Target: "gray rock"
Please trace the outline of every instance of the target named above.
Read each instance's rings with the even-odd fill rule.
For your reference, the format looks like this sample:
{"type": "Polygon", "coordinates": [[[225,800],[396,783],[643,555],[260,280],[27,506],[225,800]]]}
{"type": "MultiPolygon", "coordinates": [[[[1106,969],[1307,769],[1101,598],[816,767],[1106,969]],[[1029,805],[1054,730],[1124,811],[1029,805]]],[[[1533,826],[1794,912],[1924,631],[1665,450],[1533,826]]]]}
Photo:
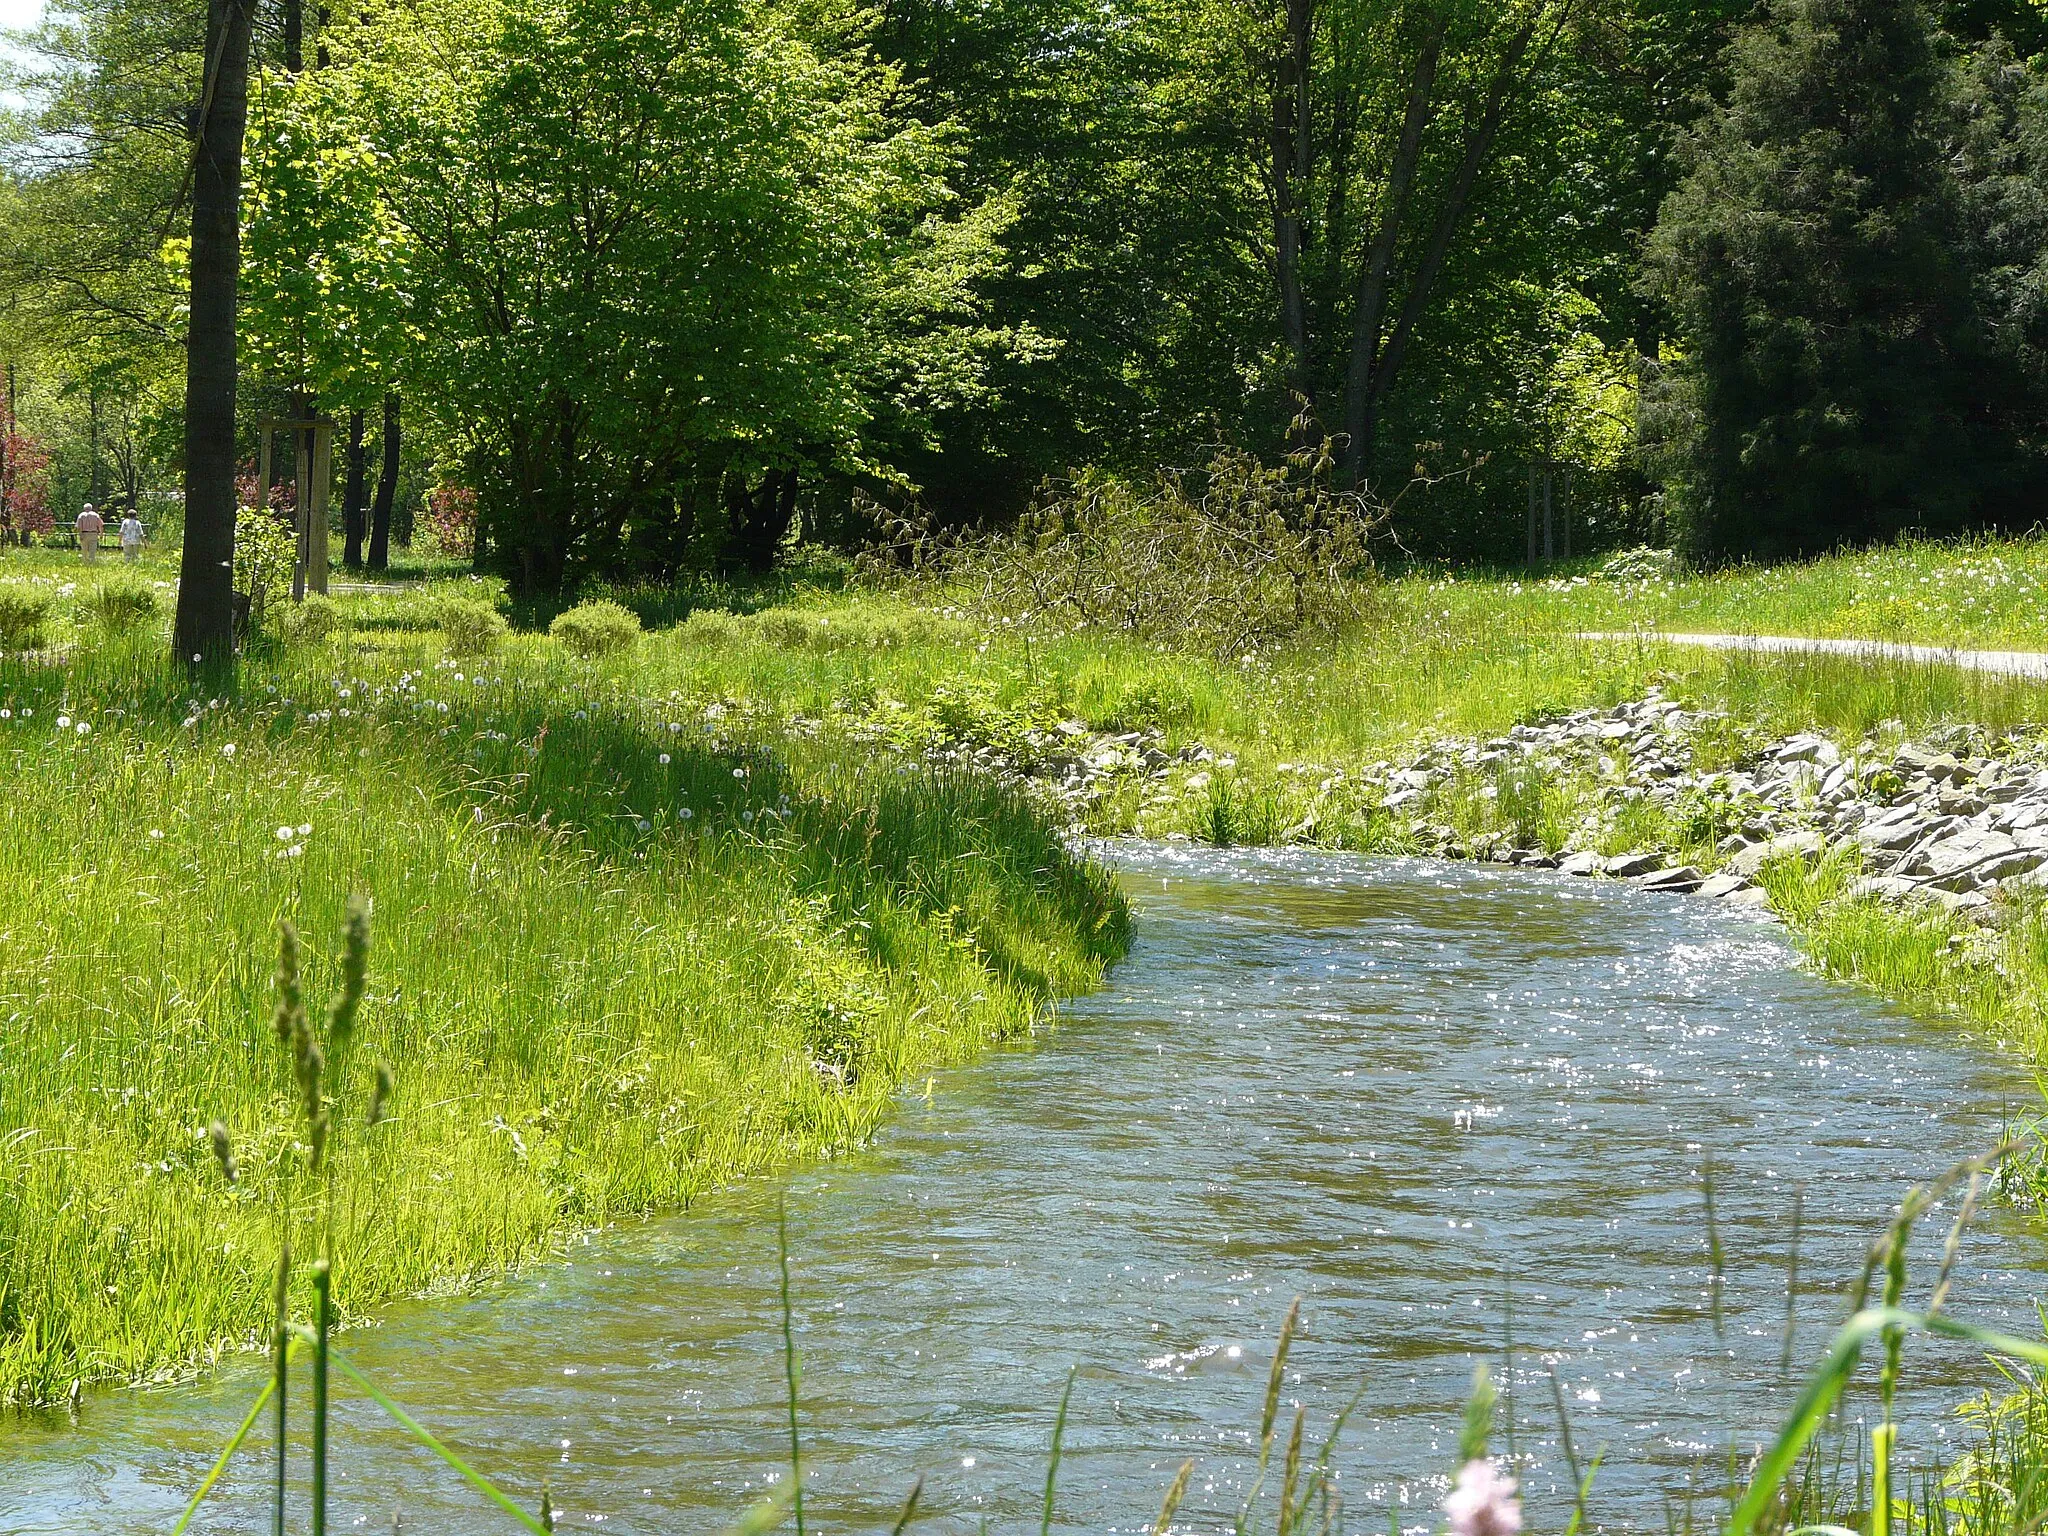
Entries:
{"type": "Polygon", "coordinates": [[[1928,850],[1919,866],[1905,872],[1921,877],[1923,883],[1970,889],[1975,881],[1955,886],[1950,883],[1985,867],[2018,859],[2022,861],[2011,871],[2017,874],[2042,862],[2042,855],[2021,850],[2013,839],[1999,832],[1972,830],[1947,839],[1928,850]]]}
{"type": "Polygon", "coordinates": [[[1818,858],[1824,846],[1821,834],[1810,830],[1785,833],[1745,849],[1730,860],[1730,867],[1735,873],[1752,878],[1767,864],[1786,859],[1814,860],[1818,858]]]}
{"type": "Polygon", "coordinates": [[[1683,894],[1698,891],[1705,883],[1705,878],[1700,871],[1690,865],[1656,871],[1638,878],[1637,882],[1643,889],[1683,894]]]}
{"type": "Polygon", "coordinates": [[[1604,872],[1610,876],[1620,878],[1633,878],[1652,873],[1664,867],[1664,861],[1661,855],[1648,852],[1635,852],[1616,856],[1605,861],[1604,872]]]}
{"type": "Polygon", "coordinates": [[[1751,882],[1731,872],[1723,871],[1710,876],[1702,882],[1697,893],[1702,896],[1717,899],[1723,899],[1754,888],[1751,882]]]}
{"type": "Polygon", "coordinates": [[[1563,873],[1574,876],[1589,876],[1602,872],[1606,861],[1598,853],[1583,851],[1570,854],[1559,860],[1557,867],[1563,873]]]}
{"type": "Polygon", "coordinates": [[[1897,901],[1911,899],[1921,890],[1914,882],[1892,875],[1865,876],[1847,886],[1846,894],[1853,899],[1871,899],[1897,901]]]}

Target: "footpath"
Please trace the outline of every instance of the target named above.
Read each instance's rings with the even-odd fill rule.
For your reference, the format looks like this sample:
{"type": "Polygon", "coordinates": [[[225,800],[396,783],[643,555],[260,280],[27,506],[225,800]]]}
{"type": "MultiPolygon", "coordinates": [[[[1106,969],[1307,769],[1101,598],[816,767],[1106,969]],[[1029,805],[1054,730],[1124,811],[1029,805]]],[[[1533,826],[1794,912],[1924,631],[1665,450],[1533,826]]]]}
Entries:
{"type": "Polygon", "coordinates": [[[1690,633],[1657,631],[1617,632],[1593,631],[1576,635],[1584,640],[1649,642],[1758,653],[1835,655],[1867,660],[1907,661],[2012,677],[2048,678],[2048,653],[1950,648],[1866,639],[1836,639],[1719,633],[1690,633]]]}

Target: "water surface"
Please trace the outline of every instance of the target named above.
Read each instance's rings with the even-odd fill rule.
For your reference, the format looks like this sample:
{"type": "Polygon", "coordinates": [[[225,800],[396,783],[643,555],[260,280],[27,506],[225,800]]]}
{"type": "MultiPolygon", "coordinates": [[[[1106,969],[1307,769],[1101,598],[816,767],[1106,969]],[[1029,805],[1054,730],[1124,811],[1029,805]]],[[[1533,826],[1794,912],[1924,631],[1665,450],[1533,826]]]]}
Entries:
{"type": "MultiPolygon", "coordinates": [[[[1035,1527],[1053,1411],[1070,1367],[1077,1367],[1059,1491],[1063,1530],[1139,1530],[1183,1458],[1198,1463],[1181,1528],[1224,1527],[1242,1495],[1274,1336],[1293,1297],[1305,1321],[1286,1388],[1317,1432],[1365,1384],[1336,1461],[1357,1526],[1384,1531],[1388,1499],[1420,1527],[1443,1486],[1474,1366],[1515,1344],[1511,1412],[1536,1526],[1558,1528],[1570,1499],[1550,1376],[1555,1371],[1580,1459],[1605,1450],[1590,1515],[1604,1529],[1663,1529],[1667,1503],[1770,1432],[1783,1408],[1789,1210],[1803,1194],[1797,1360],[1815,1359],[1864,1248],[1908,1184],[1991,1144],[2025,1081],[2009,1062],[1801,971],[1773,925],[1708,903],[1523,871],[1299,853],[1124,847],[1112,850],[1140,907],[1136,949],[1104,993],[1070,1007],[1049,1041],[943,1074],[856,1157],[722,1194],[686,1217],[595,1236],[478,1299],[408,1304],[345,1343],[357,1362],[530,1504],[546,1476],[568,1530],[716,1531],[778,1475],[786,1454],[773,1212],[787,1196],[812,1522],[818,1529],[887,1528],[914,1476],[925,1475],[922,1528],[964,1532],[1035,1527]],[[1726,1266],[1717,1329],[1702,1185],[1709,1157],[1726,1266]]],[[[261,1382],[254,1361],[198,1386],[92,1399],[76,1428],[59,1416],[0,1423],[0,1532],[164,1531],[261,1382]]],[[[502,1532],[507,1523],[352,1398],[340,1412],[336,1529],[502,1532]]],[[[2043,1254],[2019,1224],[1993,1217],[1963,1245],[1953,1306],[2025,1330],[2043,1254]]],[[[1908,1446],[1955,1434],[1942,1410],[1992,1377],[1968,1352],[1913,1346],[1908,1446]]],[[[263,1466],[253,1457],[233,1470],[195,1530],[268,1531],[263,1466]]],[[[1921,1242],[1926,1274],[1944,1233],[1921,1242]]]]}

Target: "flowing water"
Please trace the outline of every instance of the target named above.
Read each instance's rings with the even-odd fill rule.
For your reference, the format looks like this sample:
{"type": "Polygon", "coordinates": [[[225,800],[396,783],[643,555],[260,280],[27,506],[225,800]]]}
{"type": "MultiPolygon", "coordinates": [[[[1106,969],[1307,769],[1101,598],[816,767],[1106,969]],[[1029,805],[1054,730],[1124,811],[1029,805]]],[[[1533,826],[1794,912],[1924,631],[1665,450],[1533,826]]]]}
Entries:
{"type": "MultiPolygon", "coordinates": [[[[1552,1371],[1580,1461],[1604,1451],[1588,1513],[1605,1529],[1663,1528],[1668,1507],[1770,1434],[1792,1390],[1783,1371],[1791,1206],[1803,1196],[1795,1360],[1810,1365],[1840,1314],[1840,1288],[1907,1185],[1991,1144],[2025,1083],[2009,1062],[1799,970],[1774,926],[1697,900],[1485,866],[1142,846],[1113,849],[1141,911],[1135,953],[1044,1045],[944,1073],[856,1157],[721,1194],[686,1217],[598,1235],[477,1299],[407,1304],[343,1343],[371,1376],[532,1505],[547,1478],[567,1529],[692,1533],[722,1529],[787,1463],[774,1211],[786,1197],[811,1523],[825,1530],[888,1527],[914,1477],[926,1476],[920,1528],[1015,1530],[1037,1522],[1054,1411],[1071,1366],[1074,1377],[1056,1524],[1070,1531],[1142,1529],[1183,1458],[1197,1462],[1181,1528],[1226,1527],[1243,1494],[1274,1337],[1292,1298],[1303,1304],[1285,1395],[1306,1405],[1313,1439],[1364,1383],[1335,1460],[1355,1525],[1385,1531],[1390,1500],[1412,1531],[1432,1521],[1475,1365],[1514,1346],[1508,1405],[1535,1528],[1560,1529],[1571,1504],[1552,1371]],[[1724,1275],[1710,1266],[1703,1174],[1711,1159],[1724,1275]]],[[[164,1531],[261,1383],[253,1360],[197,1386],[91,1398],[75,1427],[61,1415],[0,1422],[0,1532],[164,1531]]],[[[335,1528],[471,1533],[513,1528],[352,1395],[339,1410],[335,1528]]],[[[2020,1225],[1993,1213],[1962,1246],[1953,1307],[2027,1331],[2043,1253],[2020,1225]]],[[[1967,1350],[1910,1347],[1908,1452],[1959,1434],[1945,1407],[1996,1379],[1967,1350]]],[[[269,1530],[259,1434],[194,1529],[269,1530]]],[[[1916,1259],[1930,1279],[1946,1223],[1937,1218],[1916,1259]]]]}

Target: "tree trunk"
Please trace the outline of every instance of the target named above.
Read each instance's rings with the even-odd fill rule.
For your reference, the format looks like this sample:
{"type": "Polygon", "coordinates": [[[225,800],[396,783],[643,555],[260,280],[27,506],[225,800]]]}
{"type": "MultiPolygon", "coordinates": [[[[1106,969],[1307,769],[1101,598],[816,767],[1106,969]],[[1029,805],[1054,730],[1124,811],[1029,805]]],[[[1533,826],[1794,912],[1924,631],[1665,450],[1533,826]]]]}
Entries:
{"type": "Polygon", "coordinates": [[[1347,447],[1346,470],[1353,483],[1363,473],[1374,449],[1380,404],[1402,365],[1415,328],[1427,308],[1479,174],[1493,146],[1511,89],[1516,86],[1524,57],[1533,38],[1539,18],[1532,16],[1513,36],[1490,83],[1484,110],[1468,135],[1456,175],[1445,195],[1416,271],[1411,275],[1399,318],[1383,349],[1371,361],[1367,379],[1357,401],[1347,401],[1347,426],[1353,437],[1347,447]]]}
{"type": "Polygon", "coordinates": [[[398,480],[401,449],[400,398],[396,391],[388,391],[383,401],[382,455],[375,499],[370,521],[370,536],[367,562],[370,570],[380,572],[388,570],[390,528],[398,480]]]}
{"type": "Polygon", "coordinates": [[[1309,174],[1313,148],[1311,105],[1311,52],[1316,0],[1286,0],[1286,42],[1275,68],[1271,125],[1272,193],[1276,271],[1281,309],[1282,334],[1292,362],[1296,390],[1312,410],[1314,396],[1312,366],[1301,268],[1304,246],[1301,204],[1309,174]]]}
{"type": "Polygon", "coordinates": [[[242,0],[208,0],[207,78],[195,127],[185,414],[185,531],[174,639],[177,656],[215,664],[232,662],[234,623],[232,567],[236,508],[237,289],[240,259],[239,214],[251,31],[250,14],[242,0]]]}
{"type": "Polygon", "coordinates": [[[344,565],[350,572],[362,569],[367,499],[365,413],[359,409],[350,412],[343,505],[344,537],[344,565]]]}
{"type": "Polygon", "coordinates": [[[1439,16],[1419,51],[1411,75],[1401,134],[1389,173],[1387,193],[1366,261],[1361,268],[1346,389],[1343,466],[1344,478],[1355,485],[1363,473],[1371,447],[1369,411],[1395,257],[1421,155],[1423,134],[1434,111],[1434,85],[1448,19],[1439,16]]]}
{"type": "Polygon", "coordinates": [[[796,468],[767,470],[757,493],[748,487],[742,475],[733,474],[727,488],[730,528],[730,549],[737,565],[751,575],[765,575],[772,570],[782,540],[794,521],[799,480],[796,468]]]}

